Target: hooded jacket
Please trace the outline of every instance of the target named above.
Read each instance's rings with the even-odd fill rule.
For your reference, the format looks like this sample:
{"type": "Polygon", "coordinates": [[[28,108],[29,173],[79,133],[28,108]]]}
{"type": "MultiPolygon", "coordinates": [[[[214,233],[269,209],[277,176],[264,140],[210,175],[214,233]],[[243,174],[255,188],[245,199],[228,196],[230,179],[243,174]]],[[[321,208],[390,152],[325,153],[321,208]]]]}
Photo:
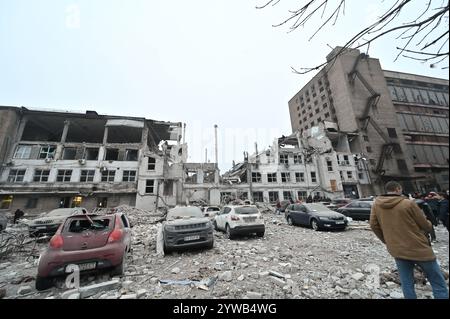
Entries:
{"type": "Polygon", "coordinates": [[[370,222],[371,228],[379,239],[385,244],[389,253],[395,258],[416,261],[431,261],[436,259],[436,258],[427,238],[426,233],[432,231],[432,225],[426,218],[422,211],[415,202],[408,199],[402,196],[389,194],[377,197],[371,209],[370,222]]]}

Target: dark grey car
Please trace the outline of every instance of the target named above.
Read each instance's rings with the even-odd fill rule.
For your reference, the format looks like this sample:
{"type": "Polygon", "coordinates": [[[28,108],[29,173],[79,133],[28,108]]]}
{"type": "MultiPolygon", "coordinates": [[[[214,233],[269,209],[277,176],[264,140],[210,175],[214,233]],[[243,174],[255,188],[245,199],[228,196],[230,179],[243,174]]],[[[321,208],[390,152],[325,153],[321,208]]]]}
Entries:
{"type": "Polygon", "coordinates": [[[344,230],[348,223],[347,218],[341,214],[333,211],[321,204],[315,203],[311,203],[307,204],[292,204],[287,207],[285,214],[286,219],[289,225],[298,225],[311,226],[314,230],[327,229],[337,229],[344,230]]]}
{"type": "Polygon", "coordinates": [[[344,215],[356,220],[369,220],[370,218],[371,208],[373,204],[373,201],[358,200],[352,202],[345,206],[337,209],[336,211],[344,215]]]}
{"type": "Polygon", "coordinates": [[[168,252],[176,249],[201,247],[212,248],[214,244],[213,227],[209,218],[205,217],[199,207],[188,206],[186,207],[176,207],[168,211],[167,218],[163,225],[164,251],[168,252]]]}

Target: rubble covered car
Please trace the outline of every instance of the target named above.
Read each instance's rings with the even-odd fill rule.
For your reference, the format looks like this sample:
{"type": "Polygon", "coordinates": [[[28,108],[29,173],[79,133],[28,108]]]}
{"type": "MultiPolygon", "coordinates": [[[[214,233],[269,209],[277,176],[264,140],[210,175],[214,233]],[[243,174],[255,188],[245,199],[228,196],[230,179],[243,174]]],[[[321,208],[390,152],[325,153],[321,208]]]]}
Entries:
{"type": "Polygon", "coordinates": [[[87,214],[87,210],[85,208],[78,207],[74,208],[63,208],[55,209],[47,213],[43,213],[39,218],[32,220],[29,224],[29,230],[30,236],[38,236],[42,234],[49,235],[53,235],[68,216],[87,214]]]}
{"type": "Polygon", "coordinates": [[[124,214],[120,213],[105,215],[79,215],[68,217],[55,234],[50,241],[48,248],[42,253],[39,259],[38,270],[36,281],[36,290],[42,290],[47,289],[52,286],[52,279],[57,276],[66,275],[67,266],[77,264],[81,272],[112,268],[112,275],[122,275],[124,271],[126,262],[126,254],[131,250],[131,231],[128,220],[124,214]]]}
{"type": "Polygon", "coordinates": [[[204,246],[208,248],[212,248],[214,244],[213,227],[211,222],[208,217],[204,217],[203,213],[199,207],[189,206],[183,207],[179,206],[171,209],[168,212],[166,221],[163,223],[162,228],[164,243],[164,251],[167,252],[179,248],[200,247],[204,246]]]}
{"type": "Polygon", "coordinates": [[[257,207],[253,205],[241,205],[237,206],[225,206],[221,212],[214,218],[214,229],[225,231],[227,238],[231,239],[237,235],[245,235],[255,233],[259,237],[263,237],[265,232],[265,224],[264,219],[257,207]]]}

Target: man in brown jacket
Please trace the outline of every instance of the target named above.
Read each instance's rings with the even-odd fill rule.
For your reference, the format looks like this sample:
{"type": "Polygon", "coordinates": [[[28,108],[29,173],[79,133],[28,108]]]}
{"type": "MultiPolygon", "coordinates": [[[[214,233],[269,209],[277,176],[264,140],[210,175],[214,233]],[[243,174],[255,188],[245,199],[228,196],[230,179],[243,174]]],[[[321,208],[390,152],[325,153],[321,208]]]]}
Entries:
{"type": "Polygon", "coordinates": [[[425,273],[432,287],[434,298],[439,299],[448,299],[448,288],[435,256],[434,252],[429,243],[426,234],[432,229],[432,225],[426,218],[424,214],[414,201],[412,201],[402,196],[402,187],[398,182],[390,181],[385,186],[387,194],[377,197],[371,209],[370,225],[375,234],[386,246],[388,251],[395,259],[399,273],[403,294],[406,299],[417,299],[414,286],[414,266],[419,265],[425,273]]]}

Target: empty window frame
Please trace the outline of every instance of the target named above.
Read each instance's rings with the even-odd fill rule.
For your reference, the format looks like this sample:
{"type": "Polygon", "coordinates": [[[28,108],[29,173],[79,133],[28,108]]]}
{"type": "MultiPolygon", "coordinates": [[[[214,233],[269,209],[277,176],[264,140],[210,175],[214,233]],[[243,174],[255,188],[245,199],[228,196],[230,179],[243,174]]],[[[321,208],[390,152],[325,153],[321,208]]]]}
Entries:
{"type": "Polygon", "coordinates": [[[302,156],[298,154],[294,154],[293,156],[293,160],[294,164],[301,164],[302,162],[302,156]]]}
{"type": "Polygon", "coordinates": [[[332,161],[327,161],[327,168],[329,172],[333,171],[333,165],[332,161]]]}
{"type": "Polygon", "coordinates": [[[269,198],[269,202],[272,203],[276,203],[279,199],[279,192],[277,191],[270,191],[268,192],[269,198]]]}
{"type": "Polygon", "coordinates": [[[148,171],[154,171],[156,167],[156,159],[152,157],[148,157],[148,171]]]}
{"type": "Polygon", "coordinates": [[[35,182],[48,182],[49,177],[50,173],[50,170],[45,170],[37,169],[34,171],[34,175],[33,180],[35,182]]]}
{"type": "Polygon", "coordinates": [[[188,171],[187,170],[186,175],[185,183],[196,184],[197,182],[197,176],[198,176],[196,171],[188,171]]]}
{"type": "Polygon", "coordinates": [[[164,180],[164,184],[163,195],[166,196],[173,196],[173,189],[174,181],[172,180],[166,180],[165,182],[164,180]]]}
{"type": "Polygon", "coordinates": [[[146,180],[146,186],[145,193],[148,194],[154,194],[154,190],[155,182],[154,180],[146,180]]]}
{"type": "Polygon", "coordinates": [[[268,182],[271,183],[276,183],[277,181],[277,173],[268,173],[267,176],[268,182]]]}
{"type": "Polygon", "coordinates": [[[96,170],[81,170],[80,177],[80,182],[92,182],[94,181],[95,171],[96,170]]]}
{"type": "Polygon", "coordinates": [[[106,171],[102,171],[102,175],[101,180],[103,182],[114,182],[115,176],[116,171],[114,170],[104,170],[106,171]]]}
{"type": "Polygon", "coordinates": [[[26,170],[23,170],[13,169],[9,171],[9,174],[7,180],[9,182],[15,183],[22,182],[24,181],[24,177],[26,172],[26,170]]]}
{"type": "Polygon", "coordinates": [[[86,160],[91,161],[98,160],[99,150],[99,148],[86,148],[84,154],[83,158],[86,160]]]}
{"type": "Polygon", "coordinates": [[[62,159],[65,160],[74,160],[76,159],[77,149],[78,148],[72,147],[65,147],[63,151],[62,159]]]}
{"type": "Polygon", "coordinates": [[[317,182],[316,173],[315,172],[311,172],[311,181],[312,183],[316,183],[317,182]]]}
{"type": "Polygon", "coordinates": [[[366,149],[368,153],[372,153],[373,151],[372,152],[372,147],[371,146],[367,146],[366,149]]]}
{"type": "Polygon", "coordinates": [[[25,208],[30,209],[36,208],[37,207],[38,199],[39,198],[28,198],[26,204],[25,203],[25,208]]]}
{"type": "Polygon", "coordinates": [[[133,149],[127,149],[126,152],[125,160],[128,161],[137,161],[138,159],[138,150],[133,149]]]}
{"type": "Polygon", "coordinates": [[[106,149],[105,160],[110,161],[117,161],[119,156],[119,149],[106,149]]]}
{"type": "Polygon", "coordinates": [[[262,180],[261,173],[257,172],[252,172],[252,182],[255,183],[261,183],[262,180]]]}
{"type": "Polygon", "coordinates": [[[122,181],[125,182],[135,182],[136,180],[136,170],[124,170],[123,172],[123,176],[122,181]]]}
{"type": "Polygon", "coordinates": [[[397,138],[397,136],[398,138],[397,133],[395,128],[387,128],[388,133],[389,137],[393,138],[397,138]]]}
{"type": "Polygon", "coordinates": [[[19,159],[29,159],[31,158],[32,148],[33,148],[32,145],[18,145],[16,149],[16,151],[14,155],[14,158],[19,159]]]}
{"type": "Polygon", "coordinates": [[[293,200],[292,192],[290,191],[283,191],[283,199],[286,200],[293,200]]]}
{"type": "Polygon", "coordinates": [[[280,154],[279,161],[280,159],[280,164],[288,164],[289,162],[288,157],[289,159],[288,154],[280,154]]]}
{"type": "Polygon", "coordinates": [[[352,179],[353,178],[353,174],[352,171],[347,171],[347,177],[348,179],[352,179]]]}
{"type": "Polygon", "coordinates": [[[307,192],[305,191],[298,191],[297,193],[297,197],[298,199],[303,201],[306,200],[307,196],[307,192]]]}
{"type": "Polygon", "coordinates": [[[58,170],[57,175],[57,182],[70,182],[72,174],[72,170],[58,170]]]}
{"type": "Polygon", "coordinates": [[[40,148],[39,159],[53,159],[55,154],[56,148],[56,146],[44,146],[40,148]]]}
{"type": "Polygon", "coordinates": [[[263,192],[253,192],[253,201],[256,202],[264,202],[263,192]]]}
{"type": "Polygon", "coordinates": [[[397,159],[397,165],[400,171],[404,172],[408,170],[407,165],[405,160],[401,159],[397,159]]]}
{"type": "Polygon", "coordinates": [[[281,172],[281,179],[282,183],[286,183],[290,182],[290,173],[288,172],[281,172]]]}
{"type": "Polygon", "coordinates": [[[305,177],[303,172],[296,172],[295,175],[296,181],[297,183],[304,182],[305,182],[305,177]]]}

